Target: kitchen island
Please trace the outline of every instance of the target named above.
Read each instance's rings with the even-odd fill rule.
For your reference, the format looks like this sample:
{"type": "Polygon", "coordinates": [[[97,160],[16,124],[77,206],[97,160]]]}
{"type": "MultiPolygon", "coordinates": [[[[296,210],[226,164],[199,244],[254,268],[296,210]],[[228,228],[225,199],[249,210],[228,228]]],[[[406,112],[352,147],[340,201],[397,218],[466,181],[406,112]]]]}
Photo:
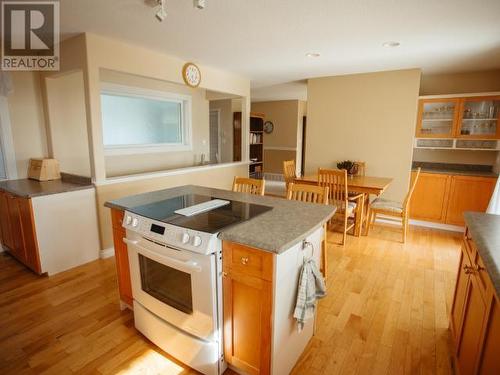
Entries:
{"type": "MultiPolygon", "coordinates": [[[[299,274],[305,258],[314,258],[319,265],[324,241],[324,225],[335,213],[335,207],[284,200],[280,198],[258,196],[190,185],[132,196],[106,203],[106,207],[112,208],[113,229],[118,270],[121,290],[123,283],[126,290],[134,290],[134,296],[127,296],[125,302],[121,291],[122,301],[140,310],[144,309],[136,301],[135,289],[131,287],[127,267],[137,268],[131,263],[138,263],[128,252],[127,246],[123,244],[123,238],[128,235],[122,227],[123,211],[137,212],[137,207],[154,207],[155,202],[163,202],[183,196],[201,196],[248,204],[249,210],[254,209],[253,204],[269,209],[254,217],[223,228],[217,234],[223,245],[217,254],[222,254],[222,286],[223,301],[218,313],[223,316],[219,325],[219,331],[223,339],[224,352],[222,370],[227,364],[237,371],[253,374],[285,374],[290,372],[312,336],[314,328],[314,319],[309,319],[300,333],[293,317],[299,274]]],[[[153,336],[162,329],[157,324],[156,329],[148,331],[153,336]]],[[[130,222],[134,216],[127,215],[126,221],[130,222]]],[[[130,229],[130,224],[124,226],[130,229]]]]}

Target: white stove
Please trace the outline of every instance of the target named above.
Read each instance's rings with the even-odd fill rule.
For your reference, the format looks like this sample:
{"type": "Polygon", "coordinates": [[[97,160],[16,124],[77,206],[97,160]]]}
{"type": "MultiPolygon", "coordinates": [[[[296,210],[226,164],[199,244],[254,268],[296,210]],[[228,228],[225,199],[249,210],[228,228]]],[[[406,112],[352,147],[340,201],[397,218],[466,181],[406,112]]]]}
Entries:
{"type": "Polygon", "coordinates": [[[218,236],[219,231],[228,226],[241,222],[266,211],[272,208],[235,201],[225,201],[197,195],[186,195],[133,208],[125,212],[123,226],[126,230],[126,241],[128,248],[134,308],[135,327],[150,340],[175,358],[206,375],[218,375],[223,373],[227,366],[223,358],[222,325],[222,244],[218,236]]]}

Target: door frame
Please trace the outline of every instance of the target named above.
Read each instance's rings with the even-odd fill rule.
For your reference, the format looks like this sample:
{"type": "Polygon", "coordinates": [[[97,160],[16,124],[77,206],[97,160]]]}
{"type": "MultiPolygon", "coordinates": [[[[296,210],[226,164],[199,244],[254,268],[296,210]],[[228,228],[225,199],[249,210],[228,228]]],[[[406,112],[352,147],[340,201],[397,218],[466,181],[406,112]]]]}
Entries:
{"type": "MultiPolygon", "coordinates": [[[[209,118],[211,112],[216,112],[217,114],[217,133],[218,151],[219,159],[218,163],[221,163],[221,116],[221,109],[219,108],[215,108],[217,109],[210,109],[209,112],[209,118]]],[[[210,126],[210,120],[209,122],[209,128],[210,126]]]]}
{"type": "Polygon", "coordinates": [[[15,152],[12,134],[11,122],[8,102],[8,98],[4,96],[0,96],[0,145],[2,152],[5,169],[6,177],[8,179],[17,179],[18,176],[16,163],[15,152]]]}

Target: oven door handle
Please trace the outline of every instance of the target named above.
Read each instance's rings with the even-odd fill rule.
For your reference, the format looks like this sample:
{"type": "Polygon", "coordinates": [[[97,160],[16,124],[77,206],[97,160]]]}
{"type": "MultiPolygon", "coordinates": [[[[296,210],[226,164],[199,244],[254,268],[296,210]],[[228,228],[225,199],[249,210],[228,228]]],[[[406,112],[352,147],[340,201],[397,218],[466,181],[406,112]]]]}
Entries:
{"type": "Polygon", "coordinates": [[[179,260],[163,255],[151,250],[139,245],[139,241],[134,240],[130,240],[124,237],[123,240],[126,244],[139,248],[141,253],[147,254],[151,254],[151,256],[161,259],[164,264],[171,267],[178,268],[192,272],[201,272],[202,268],[198,264],[197,262],[191,260],[187,261],[183,261],[179,260]]]}

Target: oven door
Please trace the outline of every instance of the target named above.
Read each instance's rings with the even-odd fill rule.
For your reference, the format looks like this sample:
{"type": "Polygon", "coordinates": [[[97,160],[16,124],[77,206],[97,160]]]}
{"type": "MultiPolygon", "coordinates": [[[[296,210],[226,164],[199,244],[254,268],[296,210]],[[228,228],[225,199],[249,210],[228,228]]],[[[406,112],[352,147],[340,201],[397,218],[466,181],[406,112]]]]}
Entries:
{"type": "Polygon", "coordinates": [[[136,239],[124,239],[128,246],[133,298],[148,310],[163,320],[178,328],[199,338],[212,341],[218,339],[216,332],[217,323],[216,284],[216,269],[215,254],[207,255],[198,254],[190,251],[174,249],[140,237],[136,239]]]}

